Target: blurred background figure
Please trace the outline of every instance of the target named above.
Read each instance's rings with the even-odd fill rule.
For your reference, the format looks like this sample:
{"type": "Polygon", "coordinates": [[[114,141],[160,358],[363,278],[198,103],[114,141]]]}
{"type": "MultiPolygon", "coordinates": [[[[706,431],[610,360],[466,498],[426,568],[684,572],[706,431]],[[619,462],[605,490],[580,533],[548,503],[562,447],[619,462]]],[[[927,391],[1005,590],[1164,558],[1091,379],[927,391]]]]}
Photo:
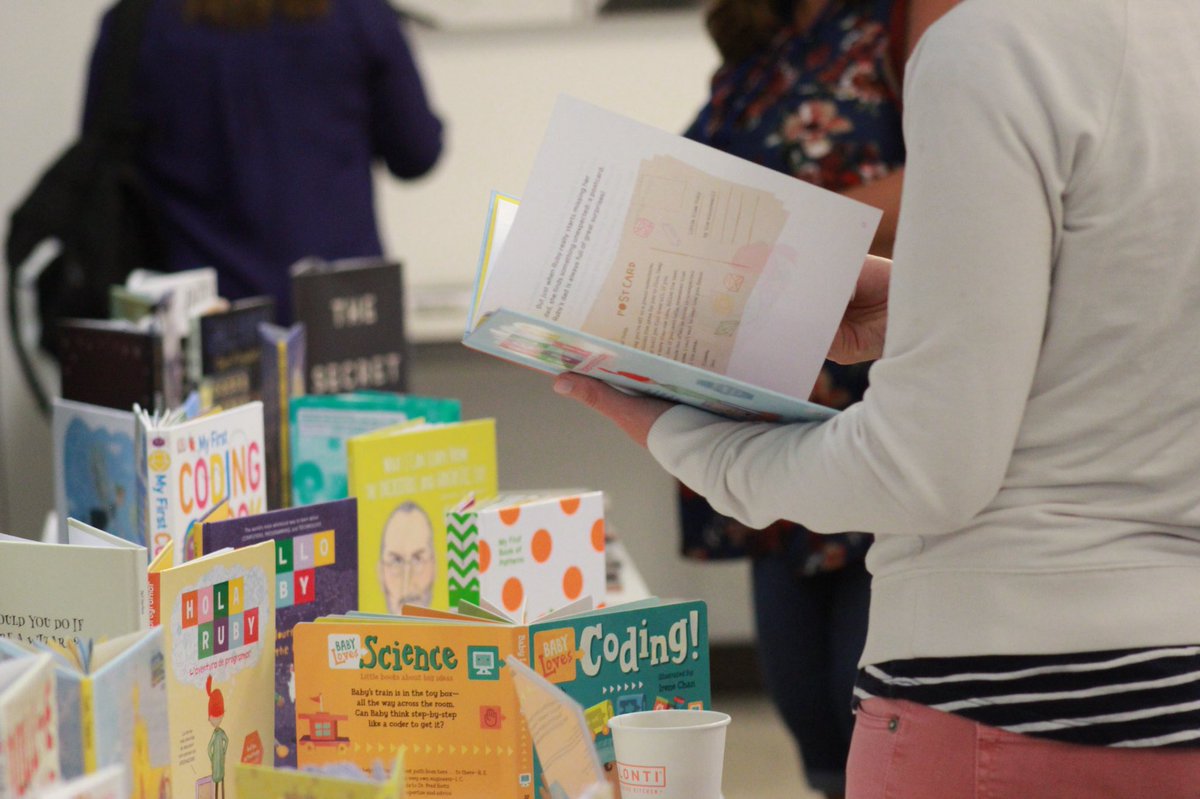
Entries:
{"type": "MultiPolygon", "coordinates": [[[[690,138],[880,208],[884,213],[871,252],[890,257],[896,229],[905,156],[901,125],[901,89],[905,59],[925,29],[957,0],[713,0],[707,8],[706,25],[723,61],[712,80],[711,96],[685,134],[690,138]]],[[[680,502],[684,555],[702,560],[750,555],[759,661],[768,692],[797,743],[809,786],[831,798],[845,794],[845,767],[853,725],[852,692],[867,625],[871,579],[863,562],[872,537],[865,534],[818,535],[785,520],[757,532],[713,511],[706,500],[680,485],[680,502]]],[[[841,409],[861,399],[867,385],[867,364],[844,367],[827,362],[811,399],[841,409]]]]}
{"type": "MultiPolygon", "coordinates": [[[[287,267],[305,255],[328,259],[382,255],[372,187],[372,165],[381,160],[397,178],[417,178],[432,169],[442,152],[442,124],[432,110],[398,16],[385,0],[155,0],[147,16],[134,88],[134,108],[143,127],[139,166],[160,214],[171,270],[213,266],[219,273],[219,293],[228,300],[263,294],[274,297],[280,322],[292,319],[287,267]]],[[[109,43],[110,12],[102,22],[90,65],[84,122],[96,112],[98,73],[109,43]]]]}

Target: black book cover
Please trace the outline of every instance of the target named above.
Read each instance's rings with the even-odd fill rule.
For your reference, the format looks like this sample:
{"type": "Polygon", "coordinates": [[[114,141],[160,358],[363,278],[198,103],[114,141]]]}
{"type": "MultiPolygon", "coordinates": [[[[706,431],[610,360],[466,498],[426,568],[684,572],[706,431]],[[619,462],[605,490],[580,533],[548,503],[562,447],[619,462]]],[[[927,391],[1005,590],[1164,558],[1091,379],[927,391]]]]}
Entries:
{"type": "Polygon", "coordinates": [[[407,347],[405,338],[402,265],[382,259],[349,259],[336,261],[308,258],[297,263],[290,269],[295,320],[305,323],[307,330],[306,390],[311,394],[334,394],[366,389],[404,392],[407,388],[407,347]]]}
{"type": "Polygon", "coordinates": [[[259,333],[259,324],[275,322],[275,303],[271,297],[254,297],[233,302],[227,309],[202,315],[194,319],[190,344],[190,374],[200,387],[203,406],[228,408],[261,399],[261,365],[262,351],[259,333]]]}
{"type": "Polygon", "coordinates": [[[59,336],[62,398],[125,411],[130,410],[135,403],[147,410],[164,409],[164,380],[163,343],[160,334],[152,330],[144,330],[124,320],[71,320],[61,321],[58,331],[59,336]]]}

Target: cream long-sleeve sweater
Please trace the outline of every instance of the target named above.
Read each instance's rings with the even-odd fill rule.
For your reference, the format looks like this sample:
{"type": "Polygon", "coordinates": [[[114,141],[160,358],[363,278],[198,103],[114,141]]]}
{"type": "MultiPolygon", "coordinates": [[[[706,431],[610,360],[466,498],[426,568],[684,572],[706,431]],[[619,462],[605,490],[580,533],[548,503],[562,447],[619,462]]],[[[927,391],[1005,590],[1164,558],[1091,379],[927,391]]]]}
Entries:
{"type": "Polygon", "coordinates": [[[1200,54],[1199,0],[966,0],[927,31],[908,65],[905,112],[908,165],[892,274],[887,342],[864,401],[826,423],[779,426],[732,423],[683,406],[667,412],[651,429],[649,449],[669,471],[710,499],[714,507],[757,528],[782,517],[824,532],[863,530],[879,534],[867,562],[875,577],[865,664],[899,658],[1004,653],[1038,654],[1200,642],[1200,54]]]}

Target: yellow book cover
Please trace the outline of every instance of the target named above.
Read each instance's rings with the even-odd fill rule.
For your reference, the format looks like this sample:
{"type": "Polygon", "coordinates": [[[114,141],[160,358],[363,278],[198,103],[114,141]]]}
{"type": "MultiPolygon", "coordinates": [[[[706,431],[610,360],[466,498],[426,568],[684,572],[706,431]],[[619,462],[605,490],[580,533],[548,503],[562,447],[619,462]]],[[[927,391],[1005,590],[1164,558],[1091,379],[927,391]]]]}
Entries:
{"type": "Polygon", "coordinates": [[[465,495],[490,496],[497,492],[496,436],[493,418],[460,422],[422,425],[403,423],[349,439],[347,447],[350,494],[359,500],[359,610],[398,613],[403,604],[416,604],[449,610],[447,579],[446,511],[457,506],[465,495]]]}
{"type": "Polygon", "coordinates": [[[390,777],[385,774],[374,774],[370,780],[338,773],[324,773],[317,771],[299,771],[295,769],[237,764],[233,770],[233,780],[240,795],[257,799],[402,799],[405,795],[403,776],[403,755],[398,755],[391,768],[390,777]]]}
{"type": "Polygon", "coordinates": [[[236,550],[224,550],[157,573],[166,667],[169,740],[173,799],[236,799],[227,779],[235,763],[261,764],[268,761],[274,730],[274,680],[275,626],[274,585],[275,542],[269,541],[236,550]]]}
{"type": "Polygon", "coordinates": [[[532,745],[521,715],[507,656],[528,661],[528,631],[519,627],[489,624],[466,624],[416,620],[363,618],[300,624],[295,627],[298,763],[301,768],[351,762],[369,773],[399,754],[403,754],[407,796],[425,798],[452,796],[456,799],[534,799],[532,745]]]}

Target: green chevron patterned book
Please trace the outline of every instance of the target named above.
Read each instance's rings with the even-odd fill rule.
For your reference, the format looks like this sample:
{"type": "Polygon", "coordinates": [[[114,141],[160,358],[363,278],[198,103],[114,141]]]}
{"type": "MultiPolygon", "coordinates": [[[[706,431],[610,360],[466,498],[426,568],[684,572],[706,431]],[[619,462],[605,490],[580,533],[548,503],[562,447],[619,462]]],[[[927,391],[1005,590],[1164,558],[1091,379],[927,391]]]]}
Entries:
{"type": "Polygon", "coordinates": [[[597,605],[605,601],[605,563],[604,496],[601,491],[547,490],[538,492],[506,492],[478,503],[470,498],[447,514],[447,585],[450,608],[458,608],[461,600],[477,604],[483,599],[516,618],[535,619],[589,595],[597,605]]]}

